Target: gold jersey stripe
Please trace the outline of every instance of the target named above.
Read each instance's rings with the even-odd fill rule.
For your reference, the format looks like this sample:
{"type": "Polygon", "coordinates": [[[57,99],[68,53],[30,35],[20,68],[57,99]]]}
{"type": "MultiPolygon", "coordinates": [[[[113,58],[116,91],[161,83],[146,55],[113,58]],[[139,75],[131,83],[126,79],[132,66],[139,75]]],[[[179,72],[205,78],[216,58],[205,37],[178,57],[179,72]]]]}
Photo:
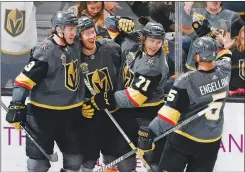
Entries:
{"type": "Polygon", "coordinates": [[[125,91],[128,98],[129,98],[130,102],[134,104],[134,105],[138,107],[142,105],[147,99],[148,98],[139,92],[139,91],[132,88],[128,87],[125,91]]]}
{"type": "Polygon", "coordinates": [[[197,142],[205,143],[209,143],[214,142],[220,139],[222,135],[214,139],[208,139],[206,140],[197,138],[193,136],[191,136],[191,135],[180,130],[176,130],[175,132],[187,138],[197,142]]]}
{"type": "Polygon", "coordinates": [[[188,65],[189,64],[185,64],[186,68],[187,68],[192,71],[195,71],[197,69],[193,67],[188,65]]]}
{"type": "Polygon", "coordinates": [[[79,102],[79,103],[67,106],[55,106],[47,105],[35,102],[36,101],[32,101],[28,100],[28,103],[32,104],[38,107],[49,109],[56,110],[66,110],[74,108],[81,106],[82,106],[83,102],[79,102]]]}
{"type": "Polygon", "coordinates": [[[232,52],[229,50],[225,49],[221,49],[218,53],[217,56],[215,60],[219,59],[221,57],[226,54],[228,55],[232,55],[232,52]]]}
{"type": "Polygon", "coordinates": [[[37,84],[21,72],[21,73],[17,76],[15,82],[16,80],[17,85],[26,86],[30,89],[31,89],[37,84]]]}
{"type": "Polygon", "coordinates": [[[158,112],[158,116],[162,119],[169,123],[171,122],[171,125],[175,125],[178,121],[180,117],[180,115],[181,115],[179,111],[168,106],[164,105],[158,112]]]}
{"type": "Polygon", "coordinates": [[[0,51],[6,54],[13,55],[22,55],[26,54],[32,50],[30,49],[26,50],[22,52],[12,52],[0,49],[2,50],[0,51]]]}
{"type": "Polygon", "coordinates": [[[194,32],[194,31],[193,27],[188,28],[183,26],[182,27],[182,33],[186,34],[190,34],[194,32]]]}

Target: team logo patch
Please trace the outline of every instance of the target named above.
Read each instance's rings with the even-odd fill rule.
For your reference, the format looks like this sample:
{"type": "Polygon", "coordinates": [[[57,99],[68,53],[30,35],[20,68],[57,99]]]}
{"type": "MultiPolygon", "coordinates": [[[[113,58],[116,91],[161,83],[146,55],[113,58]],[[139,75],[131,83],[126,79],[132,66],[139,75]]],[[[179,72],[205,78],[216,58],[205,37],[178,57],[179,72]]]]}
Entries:
{"type": "Polygon", "coordinates": [[[25,10],[11,9],[5,9],[5,15],[4,28],[8,34],[9,34],[13,37],[15,37],[19,35],[24,31],[25,27],[25,20],[26,14],[25,10]]]}
{"type": "Polygon", "coordinates": [[[239,60],[239,75],[244,81],[245,79],[245,60],[243,59],[241,60],[239,60]]]}
{"type": "Polygon", "coordinates": [[[110,75],[109,76],[108,68],[106,67],[101,69],[97,69],[97,70],[86,74],[87,79],[97,94],[98,93],[106,91],[113,90],[113,86],[110,75]]]}
{"type": "Polygon", "coordinates": [[[66,64],[66,57],[63,53],[60,58],[63,66],[64,65],[66,64]]]}
{"type": "Polygon", "coordinates": [[[65,85],[68,89],[72,91],[76,91],[78,87],[80,78],[79,73],[78,62],[77,58],[74,62],[73,59],[71,62],[64,65],[65,67],[65,85]]]}
{"type": "Polygon", "coordinates": [[[134,79],[134,74],[131,69],[127,66],[125,66],[123,72],[123,78],[124,88],[127,88],[131,86],[134,79]]]}
{"type": "Polygon", "coordinates": [[[81,65],[80,63],[80,67],[81,69],[83,74],[87,74],[89,72],[88,65],[87,63],[82,63],[81,65]]]}
{"type": "Polygon", "coordinates": [[[147,65],[151,68],[155,66],[156,62],[156,58],[155,57],[151,57],[149,58],[145,61],[145,65],[147,65]]]}
{"type": "Polygon", "coordinates": [[[133,52],[129,52],[127,56],[126,57],[126,63],[129,67],[135,59],[135,54],[133,52]]]}

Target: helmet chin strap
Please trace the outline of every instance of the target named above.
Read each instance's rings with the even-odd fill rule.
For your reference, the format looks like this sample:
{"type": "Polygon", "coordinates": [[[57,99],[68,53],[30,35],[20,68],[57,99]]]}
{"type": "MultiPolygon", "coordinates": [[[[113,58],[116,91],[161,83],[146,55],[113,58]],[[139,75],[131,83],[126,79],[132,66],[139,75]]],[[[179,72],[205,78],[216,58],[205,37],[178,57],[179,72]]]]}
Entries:
{"type": "Polygon", "coordinates": [[[57,32],[56,30],[56,35],[61,39],[64,41],[66,47],[66,45],[72,45],[68,43],[64,37],[64,33],[62,29],[62,33],[63,37],[60,37],[57,32]]]}

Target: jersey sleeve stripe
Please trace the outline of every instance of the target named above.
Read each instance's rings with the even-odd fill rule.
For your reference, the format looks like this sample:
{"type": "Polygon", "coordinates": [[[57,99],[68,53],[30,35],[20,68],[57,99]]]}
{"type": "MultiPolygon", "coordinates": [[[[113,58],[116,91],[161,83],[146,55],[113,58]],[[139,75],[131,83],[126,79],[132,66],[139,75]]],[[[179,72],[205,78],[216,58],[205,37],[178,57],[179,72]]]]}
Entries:
{"type": "Polygon", "coordinates": [[[164,105],[158,112],[158,117],[165,121],[173,126],[177,123],[180,117],[180,113],[179,111],[172,108],[168,106],[164,105]]]}
{"type": "Polygon", "coordinates": [[[125,88],[125,92],[127,96],[131,103],[135,105],[137,107],[143,104],[147,99],[147,97],[146,97],[137,90],[134,89],[129,87],[126,89],[125,88]]]}
{"type": "Polygon", "coordinates": [[[194,29],[191,27],[187,28],[189,27],[182,26],[182,32],[185,34],[189,34],[194,32],[194,29]]]}
{"type": "Polygon", "coordinates": [[[220,49],[218,52],[218,54],[215,60],[216,60],[225,55],[230,57],[232,54],[232,52],[230,50],[226,49],[220,49]]]}
{"type": "Polygon", "coordinates": [[[37,84],[25,75],[22,73],[21,73],[16,77],[15,84],[21,86],[22,86],[29,90],[30,90],[37,84]]]}

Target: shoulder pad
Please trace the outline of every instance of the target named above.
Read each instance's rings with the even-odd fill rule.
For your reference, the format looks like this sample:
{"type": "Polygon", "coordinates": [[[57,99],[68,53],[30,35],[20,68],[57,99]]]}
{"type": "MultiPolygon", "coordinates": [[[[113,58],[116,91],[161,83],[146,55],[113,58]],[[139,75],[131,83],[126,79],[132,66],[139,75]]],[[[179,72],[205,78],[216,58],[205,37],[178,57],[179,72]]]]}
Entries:
{"type": "Polygon", "coordinates": [[[52,55],[53,51],[54,43],[46,38],[41,44],[34,47],[31,52],[31,56],[36,59],[42,61],[48,61],[48,57],[49,57],[52,55]]]}
{"type": "Polygon", "coordinates": [[[100,44],[109,43],[109,42],[113,43],[115,42],[111,39],[106,38],[102,38],[98,40],[97,40],[100,44]]]}
{"type": "Polygon", "coordinates": [[[102,45],[103,45],[104,48],[111,48],[111,47],[115,48],[119,47],[120,49],[120,46],[112,40],[107,38],[103,38],[99,40],[96,40],[102,45]]]}
{"type": "Polygon", "coordinates": [[[180,76],[175,80],[174,85],[175,86],[179,88],[183,89],[187,88],[189,83],[190,83],[190,78],[191,74],[195,71],[192,71],[188,72],[180,76]]]}

